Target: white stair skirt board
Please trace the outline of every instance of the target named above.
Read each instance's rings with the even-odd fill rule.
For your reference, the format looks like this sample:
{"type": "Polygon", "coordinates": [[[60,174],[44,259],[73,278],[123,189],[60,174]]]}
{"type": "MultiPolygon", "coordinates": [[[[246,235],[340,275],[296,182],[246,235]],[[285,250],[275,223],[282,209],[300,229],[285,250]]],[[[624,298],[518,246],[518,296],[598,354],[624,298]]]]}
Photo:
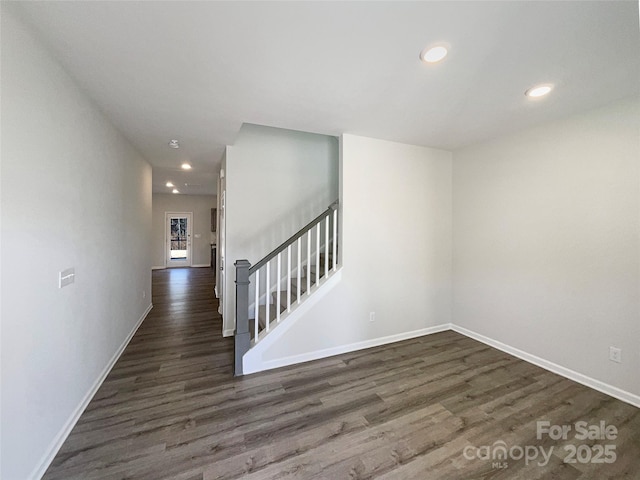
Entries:
{"type": "Polygon", "coordinates": [[[153,307],[153,303],[148,306],[121,345],[106,365],[92,386],[75,409],[62,428],[50,445],[39,464],[28,478],[34,480],[42,478],[51,463],[76,424],[82,414],[102,384],[149,313],[153,307]]]}
{"type": "Polygon", "coordinates": [[[245,375],[286,365],[299,362],[294,362],[273,366],[265,366],[270,362],[263,362],[262,357],[263,353],[278,340],[321,299],[341,281],[342,275],[342,270],[339,266],[336,272],[330,273],[328,278],[322,277],[319,283],[312,286],[310,295],[304,298],[300,304],[292,302],[291,311],[282,315],[280,322],[272,322],[271,327],[269,332],[261,332],[262,337],[257,344],[252,343],[252,348],[243,356],[243,371],[245,375]]]}
{"type": "Polygon", "coordinates": [[[451,329],[461,334],[533,364],[564,377],[637,407],[640,407],[640,396],[631,393],[562,366],[505,344],[462,327],[452,324],[451,329]]]}
{"type": "Polygon", "coordinates": [[[452,329],[450,324],[444,324],[408,332],[373,339],[305,353],[273,360],[263,361],[262,354],[272,345],[316,303],[338,283],[341,277],[340,269],[323,284],[324,288],[315,293],[289,314],[286,322],[281,321],[272,331],[247,352],[243,358],[243,369],[244,375],[319,359],[409,339],[444,331],[452,329]]]}
{"type": "Polygon", "coordinates": [[[342,354],[397,342],[450,330],[450,324],[442,324],[435,326],[426,328],[378,338],[306,353],[263,362],[252,359],[247,363],[247,358],[250,352],[245,355],[243,365],[245,370],[245,374],[256,373],[261,371],[273,369],[320,359],[342,354]]]}

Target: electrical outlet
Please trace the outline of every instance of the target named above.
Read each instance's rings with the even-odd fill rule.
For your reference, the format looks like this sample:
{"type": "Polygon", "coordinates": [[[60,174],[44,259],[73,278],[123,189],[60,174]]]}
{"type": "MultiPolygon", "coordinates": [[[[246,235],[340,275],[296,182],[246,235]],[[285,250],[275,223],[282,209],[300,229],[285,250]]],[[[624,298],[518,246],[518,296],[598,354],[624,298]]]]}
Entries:
{"type": "Polygon", "coordinates": [[[616,347],[610,346],[609,353],[609,360],[614,362],[621,363],[622,361],[622,351],[621,349],[616,347]]]}
{"type": "Polygon", "coordinates": [[[144,289],[142,293],[142,298],[145,299],[146,297],[146,292],[144,289]]]}
{"type": "Polygon", "coordinates": [[[370,312],[369,320],[370,322],[374,322],[375,320],[375,312],[370,312]]]}

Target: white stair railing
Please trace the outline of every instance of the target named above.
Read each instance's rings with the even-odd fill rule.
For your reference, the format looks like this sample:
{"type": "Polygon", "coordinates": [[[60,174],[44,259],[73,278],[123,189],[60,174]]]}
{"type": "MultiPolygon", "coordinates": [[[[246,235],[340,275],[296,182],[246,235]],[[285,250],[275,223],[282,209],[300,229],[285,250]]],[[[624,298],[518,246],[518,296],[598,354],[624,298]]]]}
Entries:
{"type": "Polygon", "coordinates": [[[292,310],[292,304],[298,305],[318,288],[338,268],[338,205],[337,200],[320,215],[253,266],[246,260],[237,260],[236,265],[236,320],[235,343],[235,376],[242,375],[242,358],[249,349],[263,339],[272,328],[272,323],[279,324],[292,310]],[[254,305],[249,307],[249,291],[252,284],[254,289],[253,295],[254,305]],[[296,261],[292,262],[292,249],[296,251],[296,261]],[[275,277],[272,275],[274,268],[275,263],[275,277]],[[249,321],[253,322],[251,330],[249,321]]]}

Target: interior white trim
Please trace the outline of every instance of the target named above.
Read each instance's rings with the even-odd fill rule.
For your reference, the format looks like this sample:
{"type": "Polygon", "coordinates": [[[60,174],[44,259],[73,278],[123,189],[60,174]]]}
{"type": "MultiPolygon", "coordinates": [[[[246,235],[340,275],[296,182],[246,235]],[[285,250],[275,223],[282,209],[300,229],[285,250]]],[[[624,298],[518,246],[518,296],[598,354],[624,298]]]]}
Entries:
{"type": "Polygon", "coordinates": [[[392,343],[444,331],[452,329],[450,324],[442,324],[436,326],[373,339],[306,353],[273,360],[258,362],[252,359],[247,359],[246,354],[243,360],[243,365],[245,374],[254,373],[324,358],[392,343]]]}
{"type": "MultiPolygon", "coordinates": [[[[235,330],[233,329],[227,329],[223,330],[223,337],[227,337],[234,336],[235,332],[235,330]]],[[[220,310],[219,313],[221,313],[220,310]]]]}
{"type": "Polygon", "coordinates": [[[157,270],[166,269],[166,266],[162,265],[163,266],[152,266],[152,270],[157,270]]]}
{"type": "Polygon", "coordinates": [[[106,365],[92,386],[81,401],[50,445],[42,459],[29,477],[29,479],[38,480],[42,477],[76,424],[82,414],[129,343],[153,307],[151,302],[121,345],[106,365]]]}
{"type": "Polygon", "coordinates": [[[451,329],[461,334],[533,364],[598,391],[640,408],[640,396],[631,393],[606,383],[587,376],[575,371],[513,347],[475,332],[459,326],[452,324],[451,329]]]}

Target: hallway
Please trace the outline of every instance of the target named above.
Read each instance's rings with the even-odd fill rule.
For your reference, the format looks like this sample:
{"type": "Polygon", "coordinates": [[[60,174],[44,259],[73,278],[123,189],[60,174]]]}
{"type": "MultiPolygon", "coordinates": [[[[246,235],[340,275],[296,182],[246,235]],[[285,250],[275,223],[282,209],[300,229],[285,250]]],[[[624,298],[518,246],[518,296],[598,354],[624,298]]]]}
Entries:
{"type": "Polygon", "coordinates": [[[150,471],[149,478],[160,478],[160,474],[154,470],[160,455],[170,463],[183,465],[180,455],[172,456],[168,451],[177,453],[180,434],[193,428],[196,422],[189,415],[205,402],[207,389],[224,388],[232,381],[233,339],[221,337],[221,318],[217,311],[218,303],[213,292],[215,278],[213,270],[206,268],[179,268],[153,271],[153,308],[83,414],[45,475],[45,479],[130,478],[143,478],[142,474],[136,472],[150,471]]]}

